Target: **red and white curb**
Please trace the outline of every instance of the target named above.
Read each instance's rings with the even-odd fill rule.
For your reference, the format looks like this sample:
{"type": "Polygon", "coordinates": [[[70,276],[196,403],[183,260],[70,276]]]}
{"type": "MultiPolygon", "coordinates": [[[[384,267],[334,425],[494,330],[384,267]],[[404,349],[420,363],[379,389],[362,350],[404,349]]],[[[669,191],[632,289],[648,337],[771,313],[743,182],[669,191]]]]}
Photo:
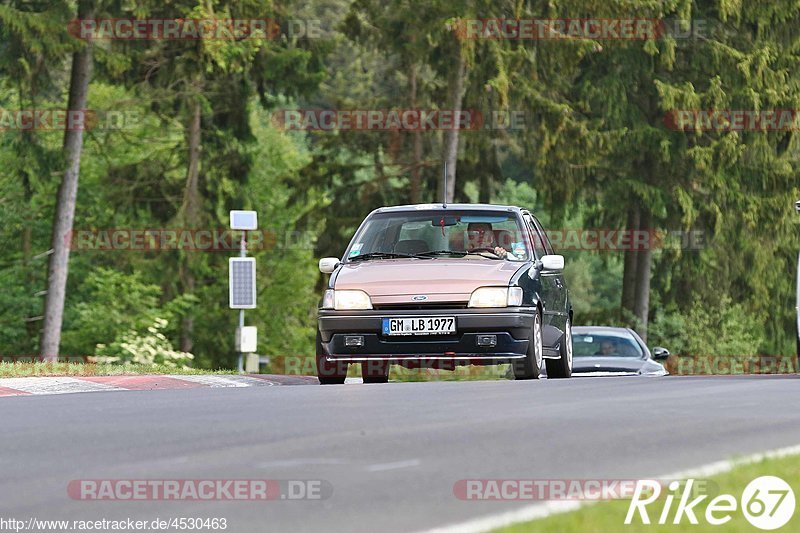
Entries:
{"type": "Polygon", "coordinates": [[[165,390],[207,388],[236,388],[260,386],[318,384],[317,378],[309,376],[249,375],[132,375],[124,376],[42,377],[0,378],[0,397],[11,396],[41,395],[134,390],[165,390]]]}

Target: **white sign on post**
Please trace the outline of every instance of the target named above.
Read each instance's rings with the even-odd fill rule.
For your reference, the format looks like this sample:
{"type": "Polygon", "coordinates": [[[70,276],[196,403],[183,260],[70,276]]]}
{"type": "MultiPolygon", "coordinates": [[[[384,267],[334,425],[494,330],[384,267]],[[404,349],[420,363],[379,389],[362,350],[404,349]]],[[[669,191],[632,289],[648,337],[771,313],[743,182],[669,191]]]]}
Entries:
{"type": "Polygon", "coordinates": [[[234,210],[230,210],[230,223],[231,229],[238,230],[257,230],[257,211],[234,210]]]}
{"type": "Polygon", "coordinates": [[[257,328],[254,326],[245,326],[237,329],[236,338],[237,351],[243,353],[255,353],[257,350],[257,328]]]}

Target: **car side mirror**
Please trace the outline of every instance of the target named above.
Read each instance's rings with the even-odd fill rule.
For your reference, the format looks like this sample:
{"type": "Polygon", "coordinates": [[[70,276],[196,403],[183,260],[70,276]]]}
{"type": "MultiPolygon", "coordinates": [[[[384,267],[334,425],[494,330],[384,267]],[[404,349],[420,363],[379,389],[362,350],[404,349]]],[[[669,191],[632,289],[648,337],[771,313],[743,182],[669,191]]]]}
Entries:
{"type": "Polygon", "coordinates": [[[541,260],[543,270],[553,271],[562,270],[564,269],[565,261],[563,255],[544,255],[541,260]]]}
{"type": "Polygon", "coordinates": [[[340,264],[340,259],[333,257],[327,257],[319,260],[319,269],[321,273],[325,274],[329,274],[333,273],[340,264]]]}
{"type": "Polygon", "coordinates": [[[670,352],[666,348],[660,347],[654,347],[652,351],[653,358],[657,360],[665,360],[670,356],[670,352]]]}

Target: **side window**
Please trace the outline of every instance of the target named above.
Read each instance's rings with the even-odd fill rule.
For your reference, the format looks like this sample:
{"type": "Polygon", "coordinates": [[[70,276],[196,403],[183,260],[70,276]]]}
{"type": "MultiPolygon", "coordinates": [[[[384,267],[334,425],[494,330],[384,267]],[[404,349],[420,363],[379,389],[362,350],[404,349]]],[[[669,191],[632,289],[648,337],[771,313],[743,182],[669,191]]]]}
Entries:
{"type": "Polygon", "coordinates": [[[544,241],[540,233],[534,225],[533,220],[528,214],[523,217],[530,233],[533,242],[536,258],[539,259],[547,254],[544,241]]]}
{"type": "Polygon", "coordinates": [[[534,216],[533,220],[543,242],[544,247],[548,255],[553,255],[554,251],[548,238],[546,233],[537,219],[534,216]]]}

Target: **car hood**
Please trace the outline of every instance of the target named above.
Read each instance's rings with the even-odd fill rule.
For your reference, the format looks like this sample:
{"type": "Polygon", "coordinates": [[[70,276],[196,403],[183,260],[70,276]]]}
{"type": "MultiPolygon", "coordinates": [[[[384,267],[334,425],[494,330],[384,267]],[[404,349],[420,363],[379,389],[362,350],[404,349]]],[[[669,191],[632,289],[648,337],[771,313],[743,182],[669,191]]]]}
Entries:
{"type": "Polygon", "coordinates": [[[374,304],[418,303],[422,305],[432,302],[467,302],[472,292],[477,288],[483,286],[508,286],[511,276],[526,263],[492,260],[480,258],[399,259],[368,261],[346,264],[341,267],[335,278],[334,289],[360,289],[368,293],[374,304]],[[414,296],[427,298],[414,300],[414,296]]]}
{"type": "Polygon", "coordinates": [[[613,357],[591,356],[587,357],[573,357],[573,373],[629,374],[658,375],[665,375],[667,372],[661,364],[649,359],[644,359],[629,357],[613,357]]]}

